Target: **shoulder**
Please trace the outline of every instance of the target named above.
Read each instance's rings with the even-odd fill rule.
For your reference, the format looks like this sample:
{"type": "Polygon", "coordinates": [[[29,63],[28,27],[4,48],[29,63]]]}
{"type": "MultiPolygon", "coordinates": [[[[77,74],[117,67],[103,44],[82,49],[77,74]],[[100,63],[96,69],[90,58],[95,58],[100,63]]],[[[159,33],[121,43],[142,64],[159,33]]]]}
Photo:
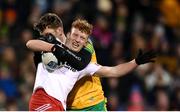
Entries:
{"type": "Polygon", "coordinates": [[[94,49],[92,41],[89,39],[88,40],[86,47],[84,49],[88,51],[92,54],[94,53],[94,49]]]}

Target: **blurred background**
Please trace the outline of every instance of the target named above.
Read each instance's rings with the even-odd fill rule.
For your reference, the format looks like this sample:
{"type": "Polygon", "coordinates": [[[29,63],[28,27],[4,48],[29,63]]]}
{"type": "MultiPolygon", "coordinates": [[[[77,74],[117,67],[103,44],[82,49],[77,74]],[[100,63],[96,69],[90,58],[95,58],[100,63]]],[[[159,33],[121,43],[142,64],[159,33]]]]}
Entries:
{"type": "Polygon", "coordinates": [[[69,30],[72,22],[75,18],[80,16],[85,18],[95,26],[91,37],[97,54],[98,63],[105,65],[111,66],[129,61],[135,57],[139,48],[146,50],[153,49],[158,51],[159,55],[155,64],[148,64],[138,67],[136,70],[121,78],[103,78],[102,83],[105,95],[108,99],[108,103],[107,104],[108,110],[130,110],[160,110],[164,111],[171,110],[180,110],[180,0],[0,0],[0,110],[28,110],[28,102],[32,92],[35,76],[35,68],[32,57],[33,53],[26,48],[25,43],[30,39],[34,38],[33,24],[37,21],[42,14],[49,12],[54,12],[60,16],[64,24],[65,32],[69,30]]]}

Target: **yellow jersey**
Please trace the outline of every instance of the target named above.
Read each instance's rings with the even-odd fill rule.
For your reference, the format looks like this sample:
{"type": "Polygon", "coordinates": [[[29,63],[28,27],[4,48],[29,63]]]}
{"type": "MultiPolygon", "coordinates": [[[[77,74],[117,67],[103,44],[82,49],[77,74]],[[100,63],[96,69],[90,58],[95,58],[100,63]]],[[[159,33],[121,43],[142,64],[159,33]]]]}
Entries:
{"type": "MultiPolygon", "coordinates": [[[[104,93],[102,89],[102,84],[101,86],[100,78],[96,76],[86,76],[77,81],[72,90],[69,94],[68,96],[67,103],[67,108],[70,109],[82,109],[88,107],[93,106],[105,100],[104,93]]],[[[95,55],[94,49],[92,44],[89,44],[85,47],[92,53],[92,57],[91,62],[97,63],[96,57],[96,53],[95,55]]]]}

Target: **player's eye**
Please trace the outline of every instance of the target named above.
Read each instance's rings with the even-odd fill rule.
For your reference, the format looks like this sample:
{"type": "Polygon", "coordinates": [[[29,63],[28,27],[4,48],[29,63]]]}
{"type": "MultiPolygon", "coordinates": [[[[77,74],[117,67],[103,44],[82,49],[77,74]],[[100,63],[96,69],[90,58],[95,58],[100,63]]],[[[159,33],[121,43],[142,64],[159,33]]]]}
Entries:
{"type": "Polygon", "coordinates": [[[85,40],[85,37],[81,36],[81,39],[84,40],[85,40]]]}
{"type": "Polygon", "coordinates": [[[78,35],[79,34],[75,34],[74,32],[73,36],[77,37],[78,35]]]}

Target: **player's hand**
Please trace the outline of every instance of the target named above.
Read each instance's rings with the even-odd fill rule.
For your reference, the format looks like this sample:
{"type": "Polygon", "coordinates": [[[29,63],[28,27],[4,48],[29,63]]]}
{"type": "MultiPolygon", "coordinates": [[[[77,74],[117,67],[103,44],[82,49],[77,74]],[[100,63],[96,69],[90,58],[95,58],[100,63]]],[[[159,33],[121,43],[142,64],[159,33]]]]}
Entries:
{"type": "Polygon", "coordinates": [[[47,35],[41,36],[37,39],[45,41],[46,42],[56,44],[60,43],[56,38],[55,36],[50,33],[45,34],[47,35]]]}
{"type": "Polygon", "coordinates": [[[65,51],[66,47],[61,43],[59,44],[54,44],[54,45],[51,49],[52,53],[57,57],[59,62],[62,61],[64,61],[64,57],[66,56],[66,49],[65,51]]]}
{"type": "Polygon", "coordinates": [[[138,65],[147,63],[151,62],[155,62],[154,58],[158,57],[157,56],[157,52],[153,51],[155,50],[148,51],[143,53],[142,49],[139,49],[139,51],[137,57],[136,56],[135,60],[138,65]]]}
{"type": "Polygon", "coordinates": [[[55,36],[50,33],[48,33],[45,35],[47,42],[55,44],[58,44],[59,42],[56,38],[55,36]]]}
{"type": "Polygon", "coordinates": [[[59,55],[64,53],[61,51],[65,51],[62,49],[67,49],[66,46],[61,43],[57,44],[54,44],[54,45],[51,49],[52,52],[59,55]]]}

